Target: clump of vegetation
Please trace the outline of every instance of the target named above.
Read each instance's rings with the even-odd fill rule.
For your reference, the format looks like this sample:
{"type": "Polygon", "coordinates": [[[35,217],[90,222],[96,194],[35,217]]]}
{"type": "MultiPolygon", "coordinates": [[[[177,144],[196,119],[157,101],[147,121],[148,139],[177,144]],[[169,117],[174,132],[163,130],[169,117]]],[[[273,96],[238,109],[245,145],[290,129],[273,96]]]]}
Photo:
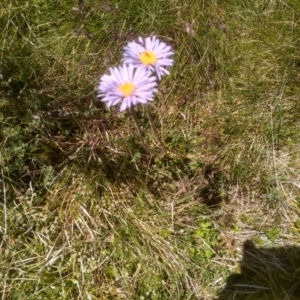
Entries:
{"type": "Polygon", "coordinates": [[[298,273],[292,269],[298,260],[296,245],[299,241],[299,166],[299,64],[300,4],[296,1],[210,1],[152,1],[128,0],[32,1],[4,0],[0,4],[0,170],[0,294],[3,299],[145,299],[209,299],[247,295],[249,300],[267,296],[273,299],[293,299],[298,289],[298,273]],[[145,107],[139,106],[136,112],[145,143],[151,151],[145,151],[129,112],[107,107],[97,99],[97,87],[100,77],[109,67],[118,65],[124,45],[140,36],[154,35],[172,46],[175,52],[171,75],[162,78],[151,115],[151,124],[145,107]],[[280,246],[285,255],[261,275],[246,270],[258,270],[272,255],[270,251],[280,246]],[[227,280],[233,272],[247,276],[242,288],[233,289],[227,280]],[[245,240],[252,240],[257,246],[254,255],[242,258],[245,240]],[[167,149],[161,147],[157,133],[167,149]],[[283,275],[294,273],[293,280],[283,275]],[[281,274],[284,280],[279,290],[281,274]]]}

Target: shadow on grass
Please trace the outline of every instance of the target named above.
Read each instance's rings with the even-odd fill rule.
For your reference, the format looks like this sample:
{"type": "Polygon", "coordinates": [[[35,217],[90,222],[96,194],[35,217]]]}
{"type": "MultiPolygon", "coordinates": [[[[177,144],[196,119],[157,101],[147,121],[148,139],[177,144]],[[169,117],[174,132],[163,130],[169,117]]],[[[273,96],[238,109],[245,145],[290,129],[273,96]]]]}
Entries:
{"type": "Polygon", "coordinates": [[[202,199],[202,203],[203,203],[209,207],[213,208],[217,208],[222,202],[228,200],[227,194],[228,190],[228,181],[225,175],[218,167],[212,164],[208,164],[204,166],[203,173],[204,183],[200,190],[200,195],[202,199]]]}
{"type": "Polygon", "coordinates": [[[254,300],[264,300],[268,299],[277,300],[293,300],[300,299],[300,247],[292,246],[269,248],[258,248],[250,241],[244,242],[243,257],[241,264],[241,274],[231,274],[227,279],[227,283],[224,289],[220,294],[218,300],[229,300],[233,299],[254,300]]]}

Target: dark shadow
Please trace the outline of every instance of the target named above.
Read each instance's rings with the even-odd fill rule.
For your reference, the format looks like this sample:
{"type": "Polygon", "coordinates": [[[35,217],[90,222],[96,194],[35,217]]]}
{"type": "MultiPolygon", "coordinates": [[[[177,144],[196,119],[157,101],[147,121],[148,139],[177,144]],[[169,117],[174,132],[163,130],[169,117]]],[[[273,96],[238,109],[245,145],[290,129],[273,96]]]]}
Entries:
{"type": "Polygon", "coordinates": [[[251,300],[300,300],[300,247],[292,246],[269,248],[258,248],[250,241],[244,242],[243,257],[241,264],[241,273],[237,274],[233,274],[228,277],[226,285],[224,289],[220,294],[218,300],[251,300]]]}
{"type": "Polygon", "coordinates": [[[200,195],[202,199],[202,203],[210,207],[217,207],[222,202],[227,200],[227,191],[228,181],[222,172],[218,167],[211,164],[204,165],[203,175],[204,179],[204,184],[200,190],[200,195]]]}

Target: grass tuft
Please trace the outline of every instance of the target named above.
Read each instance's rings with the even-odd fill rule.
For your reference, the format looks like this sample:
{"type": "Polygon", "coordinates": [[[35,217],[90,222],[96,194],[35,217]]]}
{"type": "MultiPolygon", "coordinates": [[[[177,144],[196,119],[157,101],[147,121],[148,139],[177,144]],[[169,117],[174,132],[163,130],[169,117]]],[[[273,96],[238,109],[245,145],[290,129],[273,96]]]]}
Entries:
{"type": "Polygon", "coordinates": [[[85,0],[75,1],[34,1],[2,0],[0,6],[0,199],[0,293],[1,299],[177,299],[297,299],[299,292],[299,248],[300,226],[299,93],[299,44],[300,22],[298,1],[209,1],[140,1],[136,0],[104,1],[85,0]],[[145,150],[129,112],[120,113],[116,108],[108,109],[96,98],[96,88],[100,77],[108,68],[119,64],[123,47],[132,40],[153,34],[171,45],[175,52],[175,62],[170,75],[163,78],[154,104],[146,108],[138,106],[137,117],[148,152],[145,150]]]}

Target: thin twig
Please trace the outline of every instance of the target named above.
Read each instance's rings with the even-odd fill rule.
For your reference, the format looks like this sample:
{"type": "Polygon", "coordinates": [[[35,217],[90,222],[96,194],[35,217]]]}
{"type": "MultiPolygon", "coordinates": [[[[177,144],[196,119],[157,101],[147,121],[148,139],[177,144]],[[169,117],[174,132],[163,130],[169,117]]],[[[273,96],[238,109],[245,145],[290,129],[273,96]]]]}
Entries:
{"type": "Polygon", "coordinates": [[[7,233],[7,215],[6,198],[6,189],[5,185],[4,178],[3,168],[1,168],[1,172],[3,188],[3,203],[4,219],[4,237],[6,237],[7,233]]]}
{"type": "MultiPolygon", "coordinates": [[[[4,178],[3,168],[1,168],[1,172],[3,188],[3,203],[4,221],[4,229],[3,238],[1,243],[0,248],[2,248],[2,245],[5,241],[7,237],[7,207],[6,190],[4,178]]],[[[3,281],[3,291],[2,298],[0,299],[4,300],[5,299],[6,281],[6,275],[3,281]]]]}

